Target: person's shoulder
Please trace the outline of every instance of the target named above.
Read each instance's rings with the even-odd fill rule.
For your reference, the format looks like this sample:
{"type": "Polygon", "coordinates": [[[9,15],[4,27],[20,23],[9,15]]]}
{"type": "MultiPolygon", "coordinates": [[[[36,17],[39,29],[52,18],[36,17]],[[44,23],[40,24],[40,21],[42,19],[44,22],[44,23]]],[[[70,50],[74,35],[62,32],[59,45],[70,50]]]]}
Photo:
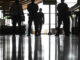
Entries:
{"type": "Polygon", "coordinates": [[[38,6],[38,5],[34,3],[33,6],[38,6]]]}
{"type": "Polygon", "coordinates": [[[27,8],[30,8],[32,4],[31,3],[27,5],[27,8]]]}
{"type": "Polygon", "coordinates": [[[45,14],[43,12],[40,13],[45,14]]]}
{"type": "Polygon", "coordinates": [[[11,7],[15,7],[16,3],[15,5],[15,2],[11,4],[11,7]]]}
{"type": "Polygon", "coordinates": [[[30,4],[27,5],[29,6],[33,6],[38,4],[33,3],[30,3],[30,4]]]}
{"type": "Polygon", "coordinates": [[[19,3],[17,4],[21,5],[23,4],[19,3]]]}
{"type": "Polygon", "coordinates": [[[61,5],[61,3],[57,4],[60,5],[61,5]]]}
{"type": "Polygon", "coordinates": [[[13,5],[15,5],[15,3],[10,4],[13,5]]]}
{"type": "Polygon", "coordinates": [[[43,12],[39,12],[39,14],[44,15],[44,13],[43,12]]]}
{"type": "Polygon", "coordinates": [[[62,3],[59,3],[58,6],[62,6],[62,3]]]}
{"type": "Polygon", "coordinates": [[[63,4],[67,6],[67,3],[65,3],[63,4]]]}
{"type": "Polygon", "coordinates": [[[33,5],[35,4],[32,3],[28,4],[28,6],[35,6],[33,5]]]}
{"type": "Polygon", "coordinates": [[[36,3],[31,3],[28,5],[34,5],[36,3]]]}
{"type": "Polygon", "coordinates": [[[29,6],[33,4],[31,3],[29,4],[27,5],[29,6]]]}
{"type": "Polygon", "coordinates": [[[39,5],[35,3],[33,3],[36,5],[39,5]]]}

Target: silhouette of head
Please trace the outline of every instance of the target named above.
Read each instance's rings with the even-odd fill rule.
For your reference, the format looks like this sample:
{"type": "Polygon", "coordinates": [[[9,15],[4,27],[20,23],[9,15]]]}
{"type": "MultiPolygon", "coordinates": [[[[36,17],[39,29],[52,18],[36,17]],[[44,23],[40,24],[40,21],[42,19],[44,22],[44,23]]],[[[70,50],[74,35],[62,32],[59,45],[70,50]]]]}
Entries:
{"type": "Polygon", "coordinates": [[[39,11],[42,12],[42,8],[40,8],[39,11]]]}
{"type": "Polygon", "coordinates": [[[15,3],[19,3],[19,0],[15,0],[15,3]]]}
{"type": "Polygon", "coordinates": [[[61,3],[64,3],[64,0],[61,0],[61,3]]]}
{"type": "Polygon", "coordinates": [[[31,0],[32,2],[33,4],[35,0],[31,0]]]}

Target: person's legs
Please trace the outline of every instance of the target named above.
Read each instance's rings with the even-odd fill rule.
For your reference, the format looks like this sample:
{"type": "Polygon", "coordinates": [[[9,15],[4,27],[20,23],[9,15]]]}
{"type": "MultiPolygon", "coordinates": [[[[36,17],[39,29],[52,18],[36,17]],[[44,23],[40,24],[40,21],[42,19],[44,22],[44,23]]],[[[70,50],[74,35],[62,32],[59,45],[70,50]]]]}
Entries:
{"type": "Polygon", "coordinates": [[[16,21],[14,19],[12,22],[13,27],[12,30],[13,28],[12,33],[15,34],[16,32],[16,21]]]}
{"type": "Polygon", "coordinates": [[[21,16],[17,16],[17,18],[18,26],[21,27],[21,23],[22,19],[21,21],[21,16]]]}
{"type": "Polygon", "coordinates": [[[38,25],[35,25],[35,35],[38,36],[39,35],[38,31],[39,33],[38,25]]]}
{"type": "Polygon", "coordinates": [[[60,26],[62,22],[62,21],[61,17],[58,17],[58,24],[56,36],[57,35],[61,34],[60,33],[60,26]]]}
{"type": "Polygon", "coordinates": [[[13,27],[15,28],[16,26],[16,21],[14,19],[12,22],[13,27]]]}
{"type": "Polygon", "coordinates": [[[18,20],[17,24],[18,22],[18,31],[19,29],[18,33],[21,34],[22,32],[21,23],[22,22],[18,20]]]}
{"type": "Polygon", "coordinates": [[[21,21],[18,21],[18,26],[21,27],[21,21]]]}
{"type": "Polygon", "coordinates": [[[12,16],[12,23],[13,27],[16,27],[16,20],[15,16],[12,16]]]}
{"type": "Polygon", "coordinates": [[[64,28],[65,35],[69,35],[70,33],[70,23],[69,18],[68,20],[67,18],[63,20],[64,28]]]}
{"type": "Polygon", "coordinates": [[[38,22],[34,21],[35,29],[35,35],[38,36],[39,32],[38,34],[39,30],[39,26],[38,22]]]}
{"type": "Polygon", "coordinates": [[[39,30],[40,28],[39,33],[41,36],[42,25],[43,24],[40,24],[40,27],[39,30]]]}
{"type": "Polygon", "coordinates": [[[29,16],[28,27],[28,36],[30,36],[31,31],[32,21],[33,21],[29,16]]]}
{"type": "Polygon", "coordinates": [[[39,34],[39,24],[40,26],[39,17],[38,19],[37,14],[34,15],[34,19],[35,31],[35,35],[38,36],[39,34]]]}

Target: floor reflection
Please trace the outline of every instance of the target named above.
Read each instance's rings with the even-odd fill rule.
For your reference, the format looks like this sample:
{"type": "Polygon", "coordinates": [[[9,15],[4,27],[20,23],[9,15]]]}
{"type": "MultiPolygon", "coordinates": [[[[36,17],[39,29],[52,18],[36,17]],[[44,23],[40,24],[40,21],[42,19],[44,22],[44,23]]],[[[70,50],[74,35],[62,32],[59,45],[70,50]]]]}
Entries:
{"type": "Polygon", "coordinates": [[[79,49],[80,45],[80,37],[75,35],[66,36],[62,35],[58,36],[52,35],[44,35],[38,36],[30,35],[32,36],[20,35],[3,35],[5,36],[0,36],[0,60],[80,60],[79,55],[80,57],[80,47],[79,49]]]}
{"type": "Polygon", "coordinates": [[[62,36],[57,36],[55,40],[56,40],[56,48],[57,46],[56,51],[57,49],[56,54],[56,60],[78,60],[78,40],[79,40],[77,36],[76,35],[72,35],[68,36],[60,35],[62,36]]]}
{"type": "Polygon", "coordinates": [[[16,60],[16,36],[14,34],[12,37],[12,60],[16,60]]]}
{"type": "Polygon", "coordinates": [[[36,36],[35,39],[35,45],[34,56],[34,60],[42,60],[42,47],[41,40],[41,36],[36,36]]]}
{"type": "Polygon", "coordinates": [[[32,51],[31,40],[31,36],[29,36],[28,39],[28,52],[29,50],[28,56],[29,58],[27,59],[32,60],[32,51]]]}

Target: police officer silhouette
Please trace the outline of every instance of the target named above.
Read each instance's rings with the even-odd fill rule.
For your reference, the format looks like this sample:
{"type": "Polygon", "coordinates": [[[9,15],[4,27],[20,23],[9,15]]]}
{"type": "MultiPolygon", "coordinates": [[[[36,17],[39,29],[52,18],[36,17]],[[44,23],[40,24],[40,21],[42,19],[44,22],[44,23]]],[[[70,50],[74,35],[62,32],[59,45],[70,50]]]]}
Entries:
{"type": "Polygon", "coordinates": [[[10,12],[11,17],[12,21],[13,28],[14,27],[16,27],[16,23],[18,23],[18,26],[21,27],[21,20],[22,22],[24,18],[24,14],[23,11],[22,6],[19,2],[19,0],[15,0],[15,2],[11,5],[10,12]]]}
{"type": "Polygon", "coordinates": [[[59,3],[57,8],[58,12],[58,24],[56,36],[59,36],[60,32],[60,27],[62,23],[63,20],[63,24],[65,35],[69,35],[70,31],[70,26],[69,13],[69,9],[66,3],[64,3],[64,0],[61,0],[61,3],[59,3]]]}
{"type": "MultiPolygon", "coordinates": [[[[28,24],[28,36],[30,36],[32,23],[34,20],[34,25],[37,19],[37,17],[38,5],[34,3],[34,0],[30,0],[33,1],[28,5],[27,9],[29,13],[29,17],[28,24]]],[[[36,26],[35,28],[35,35],[36,33],[36,26]]]]}

